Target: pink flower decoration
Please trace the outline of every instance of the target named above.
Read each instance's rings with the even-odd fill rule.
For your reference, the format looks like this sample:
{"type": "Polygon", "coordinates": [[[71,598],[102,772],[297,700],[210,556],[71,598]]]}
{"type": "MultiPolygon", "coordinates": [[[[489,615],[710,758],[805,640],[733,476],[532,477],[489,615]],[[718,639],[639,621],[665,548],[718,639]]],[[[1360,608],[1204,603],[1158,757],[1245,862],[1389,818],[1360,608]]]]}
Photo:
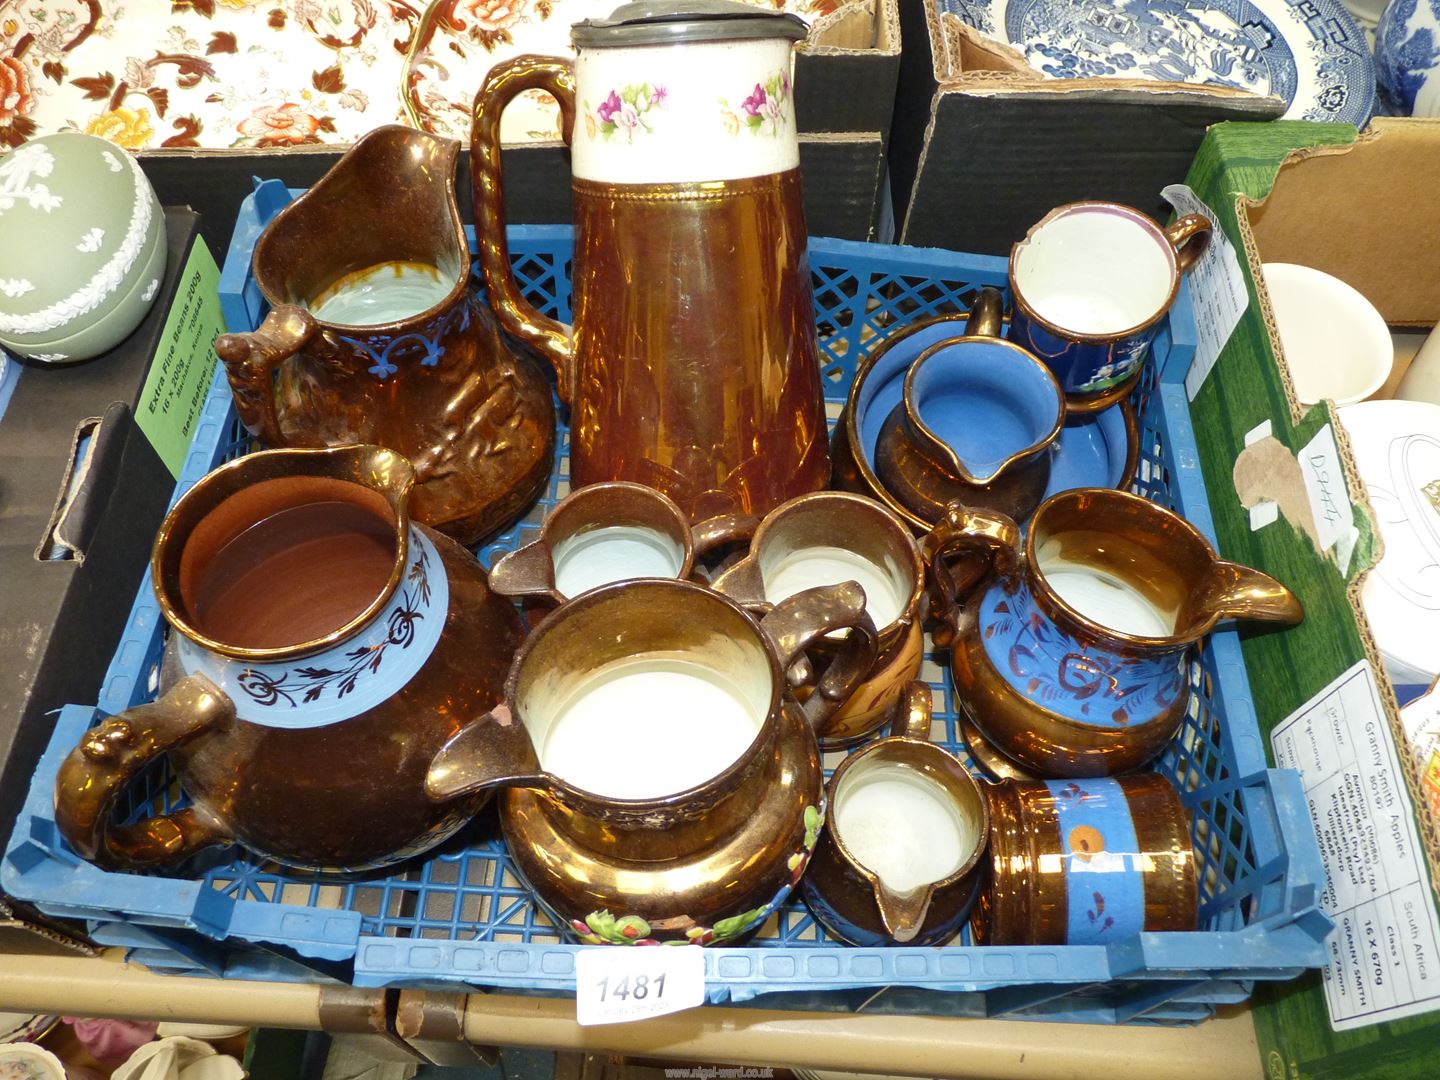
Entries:
{"type": "Polygon", "coordinates": [[[615,123],[615,116],[622,108],[622,103],[617,92],[612,90],[606,99],[597,109],[597,114],[602,123],[615,123]]]}
{"type": "Polygon", "coordinates": [[[767,102],[767,95],[763,87],[757,83],[753,91],[741,104],[742,109],[750,116],[758,116],[767,102]]]}

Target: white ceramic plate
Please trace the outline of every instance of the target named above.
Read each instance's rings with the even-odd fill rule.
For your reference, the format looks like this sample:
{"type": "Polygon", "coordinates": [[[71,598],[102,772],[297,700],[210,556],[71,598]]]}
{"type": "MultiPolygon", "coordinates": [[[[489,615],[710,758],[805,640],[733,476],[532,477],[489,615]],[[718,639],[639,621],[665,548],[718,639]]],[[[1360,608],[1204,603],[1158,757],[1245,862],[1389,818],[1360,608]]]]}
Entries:
{"type": "Polygon", "coordinates": [[[1116,77],[1227,85],[1281,98],[1289,103],[1285,118],[1365,124],[1375,106],[1375,69],[1365,36],[1338,0],[1309,0],[1302,4],[1278,0],[1213,0],[1209,3],[1153,5],[1136,0],[937,0],[939,7],[991,37],[1020,49],[1034,69],[1052,78],[1116,77]]]}
{"type": "Polygon", "coordinates": [[[0,1080],[66,1080],[66,1071],[60,1059],[46,1050],[28,1043],[0,1046],[0,1080]]]}
{"type": "Polygon", "coordinates": [[[1385,548],[1382,560],[1364,581],[1361,598],[1379,649],[1394,682],[1405,685],[1428,684],[1440,673],[1440,405],[1400,400],[1367,401],[1341,408],[1338,415],[1349,436],[1358,470],[1365,483],[1385,548]]]}

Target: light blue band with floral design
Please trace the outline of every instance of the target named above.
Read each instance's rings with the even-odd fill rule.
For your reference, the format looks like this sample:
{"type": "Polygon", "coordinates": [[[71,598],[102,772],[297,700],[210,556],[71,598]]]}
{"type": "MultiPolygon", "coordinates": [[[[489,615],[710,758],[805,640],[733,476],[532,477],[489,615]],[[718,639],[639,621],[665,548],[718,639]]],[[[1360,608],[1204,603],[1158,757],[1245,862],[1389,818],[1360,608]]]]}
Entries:
{"type": "Polygon", "coordinates": [[[1021,693],[1040,706],[1071,721],[1109,729],[1147,721],[1171,708],[1185,688],[1185,652],[1166,651],[1157,655],[1111,652],[1081,642],[1066,633],[1038,608],[1026,581],[994,581],[980,601],[978,616],[980,635],[986,654],[996,671],[1021,693]]]}
{"type": "Polygon", "coordinates": [[[210,652],[181,635],[178,644],[179,659],[186,674],[205,674],[232,699],[239,719],[262,725],[290,729],[314,728],[349,719],[385,701],[408,683],[426,662],[439,639],[448,613],[448,579],[436,548],[417,528],[409,529],[408,565],[388,604],[358,633],[327,651],[280,663],[253,663],[229,659],[210,652]]]}
{"type": "Polygon", "coordinates": [[[1066,944],[1103,944],[1140,933],[1144,925],[1144,886],[1138,842],[1125,792],[1114,779],[1090,779],[1077,781],[1055,780],[1045,782],[1054,799],[1065,866],[1068,913],[1066,944]]]}

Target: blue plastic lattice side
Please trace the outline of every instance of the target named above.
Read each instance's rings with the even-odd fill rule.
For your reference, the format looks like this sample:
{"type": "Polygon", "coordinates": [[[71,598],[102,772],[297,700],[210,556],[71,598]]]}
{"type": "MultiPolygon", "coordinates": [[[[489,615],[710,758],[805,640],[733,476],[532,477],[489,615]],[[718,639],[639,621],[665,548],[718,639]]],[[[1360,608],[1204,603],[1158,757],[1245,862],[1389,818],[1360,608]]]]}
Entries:
{"type": "MultiPolygon", "coordinates": [[[[1155,766],[1175,781],[1190,812],[1201,880],[1200,930],[1186,934],[1146,934],[1105,947],[972,948],[965,934],[944,948],[852,949],[832,942],[794,897],[747,947],[706,951],[707,991],[711,1001],[785,1003],[794,1007],[1035,1017],[1102,1022],[1192,1023],[1220,1004],[1243,999],[1252,980],[1284,978],[1321,963],[1328,922],[1315,905],[1324,876],[1295,774],[1267,769],[1236,635],[1221,629],[1191,663],[1192,705],[1179,736],[1155,766]]],[[[55,831],[50,795],[59,761],[92,722],[153,697],[164,631],[147,579],[103,688],[99,708],[64,709],[0,869],[0,886],[50,912],[88,919],[97,934],[158,969],[266,979],[344,979],[362,985],[499,988],[544,993],[573,993],[574,950],[522,886],[487,814],[430,857],[362,880],[341,881],[287,872],[231,850],[198,858],[173,877],[105,873],[75,857],[55,831]]],[[[900,325],[924,316],[967,308],[981,285],[1005,283],[1004,259],[818,239],[809,249],[828,407],[834,420],[861,358],[900,325]]],[[[1196,346],[1188,295],[1184,288],[1153,349],[1154,360],[1135,399],[1142,449],[1136,490],[1179,511],[1214,538],[1182,383],[1196,346]]],[[[527,297],[550,316],[568,319],[571,231],[559,226],[511,229],[512,263],[527,297]]],[[[248,268],[254,240],[292,194],[270,180],[243,204],[222,277],[223,304],[232,327],[254,326],[265,310],[248,268]]],[[[177,494],[251,443],[234,416],[223,374],[217,374],[177,494]]],[[[546,510],[568,491],[568,434],[563,427],[549,490],[525,518],[478,553],[484,564],[534,537],[546,510]]],[[[921,673],[936,693],[935,740],[963,757],[944,656],[931,655],[921,673]]],[[[162,764],[143,777],[126,807],[130,818],[183,804],[184,794],[162,764]]]]}

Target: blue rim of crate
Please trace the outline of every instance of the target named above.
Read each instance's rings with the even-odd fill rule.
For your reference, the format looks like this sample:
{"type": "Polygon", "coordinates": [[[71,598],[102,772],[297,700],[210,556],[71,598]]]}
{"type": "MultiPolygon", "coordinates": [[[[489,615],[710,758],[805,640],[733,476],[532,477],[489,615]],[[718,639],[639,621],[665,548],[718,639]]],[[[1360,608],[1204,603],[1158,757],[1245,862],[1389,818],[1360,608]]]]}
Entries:
{"type": "MultiPolygon", "coordinates": [[[[706,952],[708,999],[738,1003],[780,991],[792,1007],[844,1007],[852,990],[867,994],[866,1008],[1116,1022],[1183,1022],[1203,1018],[1218,1004],[1244,999],[1253,979],[1286,978],[1322,963],[1328,922],[1316,906],[1324,873],[1296,774],[1267,768],[1237,636],[1222,628],[1190,669],[1197,705],[1158,767],[1178,783],[1194,813],[1204,929],[1188,934],[1145,934],[1107,946],[857,949],[828,943],[796,896],[778,915],[772,941],[706,952]],[[890,987],[882,1000],[867,997],[878,987],[890,987]]],[[[97,941],[123,946],[158,970],[270,979],[338,979],[365,986],[468,987],[551,993],[573,992],[574,951],[527,896],[497,840],[448,845],[431,857],[374,880],[340,883],[280,873],[234,853],[195,859],[193,879],[105,873],[75,857],[56,834],[49,796],[60,760],[89,725],[150,696],[163,628],[146,577],[97,708],[64,709],[0,870],[0,886],[50,913],[85,919],[97,941]]],[[[980,284],[1004,284],[1005,259],[816,238],[810,248],[827,395],[832,421],[860,356],[907,319],[965,307],[980,284]]],[[[1179,510],[1214,539],[1182,381],[1195,349],[1188,290],[1184,289],[1154,348],[1158,362],[1137,399],[1143,446],[1136,489],[1179,510]]],[[[243,205],[221,280],[222,304],[230,326],[253,326],[264,312],[249,272],[249,254],[265,223],[292,197],[277,181],[262,183],[243,205]]],[[[522,289],[549,315],[567,319],[569,226],[512,228],[512,257],[522,289]]],[[[175,497],[249,440],[234,418],[223,373],[217,372],[175,497]]],[[[568,490],[563,429],[555,474],[542,504],[480,553],[483,563],[533,537],[545,508],[568,490]]],[[[940,742],[959,747],[948,678],[932,657],[923,673],[938,691],[940,742]]],[[[179,788],[158,772],[135,802],[171,807],[179,788]]]]}

